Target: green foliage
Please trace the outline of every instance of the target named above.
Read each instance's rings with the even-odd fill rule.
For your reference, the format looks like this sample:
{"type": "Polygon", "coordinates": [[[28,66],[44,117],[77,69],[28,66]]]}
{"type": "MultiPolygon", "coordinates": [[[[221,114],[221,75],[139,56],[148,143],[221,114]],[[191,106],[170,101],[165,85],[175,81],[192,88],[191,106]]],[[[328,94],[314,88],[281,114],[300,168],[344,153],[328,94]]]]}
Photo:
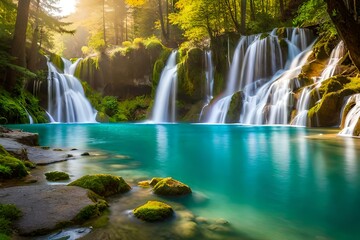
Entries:
{"type": "Polygon", "coordinates": [[[21,211],[13,204],[0,204],[0,217],[7,219],[12,220],[12,221],[18,219],[20,216],[21,218],[21,211]]]}
{"type": "Polygon", "coordinates": [[[169,205],[162,202],[156,201],[148,201],[147,203],[139,207],[134,209],[133,212],[136,217],[145,221],[153,222],[155,221],[159,221],[163,220],[172,216],[174,211],[173,210],[169,205]]]}
{"type": "Polygon", "coordinates": [[[112,96],[105,96],[102,100],[102,106],[101,111],[106,113],[107,115],[111,117],[118,113],[118,102],[116,97],[112,96]]]}
{"type": "Polygon", "coordinates": [[[69,174],[65,173],[66,172],[52,171],[54,172],[49,172],[45,173],[46,179],[49,181],[59,181],[66,180],[70,179],[70,178],[69,174]]]}
{"type": "Polygon", "coordinates": [[[2,118],[1,122],[2,124],[11,123],[29,123],[28,113],[31,115],[35,123],[42,123],[47,121],[44,110],[40,108],[39,104],[39,100],[35,98],[32,94],[24,90],[20,89],[18,94],[12,95],[8,92],[0,87],[0,113],[1,113],[0,117],[2,118]]]}
{"type": "Polygon", "coordinates": [[[6,236],[10,236],[12,233],[12,226],[11,226],[12,224],[10,220],[2,217],[0,217],[0,234],[4,234],[6,236]]]}
{"type": "Polygon", "coordinates": [[[285,25],[281,23],[279,19],[268,13],[264,13],[260,12],[256,14],[256,21],[250,21],[247,26],[247,32],[252,34],[261,33],[265,32],[270,31],[276,27],[282,26],[285,25]]]}
{"type": "Polygon", "coordinates": [[[106,46],[105,42],[103,38],[103,32],[94,32],[91,36],[88,42],[88,47],[94,51],[92,52],[103,52],[105,50],[106,46]]]}
{"type": "Polygon", "coordinates": [[[117,114],[112,117],[111,120],[115,122],[120,121],[134,121],[145,120],[147,117],[148,109],[150,108],[150,104],[152,99],[148,96],[139,96],[132,99],[129,99],[119,102],[117,114]]]}
{"type": "Polygon", "coordinates": [[[94,175],[86,175],[79,179],[68,184],[70,186],[77,186],[92,190],[93,191],[101,196],[109,196],[118,193],[123,193],[129,191],[131,188],[123,179],[122,177],[115,176],[107,174],[98,174],[94,175]]]}
{"type": "Polygon", "coordinates": [[[0,204],[0,239],[10,239],[10,235],[12,234],[12,221],[16,220],[21,216],[21,212],[15,205],[11,204],[0,204]]]}
{"type": "Polygon", "coordinates": [[[293,25],[302,27],[311,26],[318,26],[318,28],[320,35],[324,35],[328,37],[333,37],[331,36],[338,35],[336,29],[331,20],[329,15],[328,15],[326,3],[322,0],[308,0],[304,2],[298,10],[297,15],[293,21],[293,25]]]}

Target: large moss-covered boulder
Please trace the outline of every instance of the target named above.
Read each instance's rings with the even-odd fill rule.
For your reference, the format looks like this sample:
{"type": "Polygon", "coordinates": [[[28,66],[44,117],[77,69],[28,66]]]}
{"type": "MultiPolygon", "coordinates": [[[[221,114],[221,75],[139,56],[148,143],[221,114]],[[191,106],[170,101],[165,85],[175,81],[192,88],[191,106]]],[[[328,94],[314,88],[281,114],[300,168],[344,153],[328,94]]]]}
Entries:
{"type": "Polygon", "coordinates": [[[117,193],[123,193],[128,192],[131,188],[124,180],[122,177],[110,175],[108,174],[97,174],[93,175],[86,175],[70,183],[69,186],[77,186],[92,190],[93,191],[101,196],[108,196],[113,195],[117,193]]]}
{"type": "Polygon", "coordinates": [[[0,145],[0,179],[20,178],[25,176],[28,175],[28,172],[24,162],[12,156],[0,145]]]}
{"type": "Polygon", "coordinates": [[[343,106],[345,98],[356,93],[360,92],[360,84],[358,78],[351,78],[341,77],[337,76],[329,79],[323,82],[322,85],[319,89],[315,88],[312,92],[312,98],[310,106],[314,106],[308,111],[308,116],[310,120],[310,127],[328,127],[337,126],[340,124],[341,116],[340,116],[343,106]],[[319,96],[321,97],[319,101],[319,96]]]}
{"type": "Polygon", "coordinates": [[[147,203],[134,209],[133,212],[136,217],[142,220],[150,222],[159,221],[164,220],[172,216],[174,211],[173,210],[171,206],[162,202],[156,201],[148,201],[147,203]]]}
{"type": "Polygon", "coordinates": [[[153,188],[153,192],[156,194],[166,196],[178,196],[190,194],[192,192],[189,186],[176,180],[169,177],[168,178],[164,178],[159,181],[159,178],[155,178],[155,181],[154,178],[150,183],[150,185],[151,185],[155,184],[151,182],[157,181],[153,188]]]}

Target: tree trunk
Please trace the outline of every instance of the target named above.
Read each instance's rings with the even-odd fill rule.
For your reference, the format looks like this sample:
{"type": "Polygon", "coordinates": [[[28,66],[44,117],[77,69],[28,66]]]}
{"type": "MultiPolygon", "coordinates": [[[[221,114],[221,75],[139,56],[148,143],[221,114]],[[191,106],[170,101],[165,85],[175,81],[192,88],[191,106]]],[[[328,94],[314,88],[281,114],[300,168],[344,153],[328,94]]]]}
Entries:
{"type": "Polygon", "coordinates": [[[250,17],[252,21],[254,21],[257,19],[255,17],[255,13],[254,0],[250,0],[250,17]]]}
{"type": "Polygon", "coordinates": [[[106,39],[106,27],[105,12],[105,0],[103,0],[103,39],[106,47],[107,42],[106,39]]]}
{"type": "Polygon", "coordinates": [[[40,4],[40,0],[37,0],[36,3],[36,7],[35,20],[32,38],[29,60],[28,65],[29,70],[33,71],[37,70],[36,69],[38,58],[38,50],[39,32],[39,16],[40,4]]]}
{"type": "Polygon", "coordinates": [[[115,45],[118,45],[119,43],[119,24],[120,16],[119,18],[120,12],[120,4],[115,0],[113,0],[114,16],[114,34],[115,32],[114,41],[115,45]]]}
{"type": "Polygon", "coordinates": [[[324,0],[327,4],[327,10],[341,38],[344,42],[346,46],[349,51],[350,57],[356,67],[360,70],[360,23],[353,18],[349,11],[346,7],[344,1],[334,0],[324,0]]]}
{"type": "MultiPolygon", "coordinates": [[[[22,67],[26,67],[26,33],[28,21],[29,12],[30,0],[22,0],[18,2],[17,15],[16,20],[13,40],[11,50],[11,55],[15,58],[12,63],[22,67]]],[[[17,75],[15,70],[10,70],[9,77],[6,82],[6,87],[8,90],[12,90],[16,84],[17,79],[17,75]]]]}
{"type": "Polygon", "coordinates": [[[279,0],[279,4],[280,12],[281,19],[285,18],[284,17],[284,11],[285,13],[284,8],[284,0],[279,0]]]}
{"type": "Polygon", "coordinates": [[[241,34],[244,35],[245,35],[246,31],[246,0],[241,0],[241,34]]]}
{"type": "Polygon", "coordinates": [[[159,18],[161,27],[162,35],[166,43],[168,43],[169,40],[167,30],[166,32],[165,24],[164,20],[163,15],[162,3],[160,2],[163,0],[158,0],[158,4],[159,18]]]}
{"type": "MultiPolygon", "coordinates": [[[[233,12],[231,4],[229,0],[225,0],[225,3],[227,7],[230,14],[230,16],[236,30],[236,31],[240,33],[240,29],[241,29],[239,25],[239,23],[235,16],[235,13],[233,12]]],[[[235,7],[236,9],[236,6],[235,7]]]]}

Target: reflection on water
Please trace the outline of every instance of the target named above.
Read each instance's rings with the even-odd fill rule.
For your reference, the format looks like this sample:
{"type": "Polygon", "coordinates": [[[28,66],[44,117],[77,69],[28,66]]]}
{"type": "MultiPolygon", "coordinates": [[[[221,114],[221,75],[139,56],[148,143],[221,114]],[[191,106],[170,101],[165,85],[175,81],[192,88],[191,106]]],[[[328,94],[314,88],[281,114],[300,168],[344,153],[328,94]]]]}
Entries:
{"type": "Polygon", "coordinates": [[[360,236],[360,204],[360,140],[327,135],[332,131],[280,126],[197,125],[185,124],[157,125],[141,124],[114,124],[60,125],[21,125],[24,130],[40,132],[41,144],[59,147],[74,147],[87,151],[101,150],[103,157],[90,157],[47,166],[66,171],[76,177],[89,173],[110,173],[119,175],[131,180],[150,178],[156,176],[171,176],[190,185],[199,196],[206,196],[206,201],[199,205],[194,201],[180,201],[196,215],[208,218],[225,218],[238,231],[253,239],[352,239],[356,236],[360,236]],[[119,159],[119,155],[129,157],[119,159]]]}

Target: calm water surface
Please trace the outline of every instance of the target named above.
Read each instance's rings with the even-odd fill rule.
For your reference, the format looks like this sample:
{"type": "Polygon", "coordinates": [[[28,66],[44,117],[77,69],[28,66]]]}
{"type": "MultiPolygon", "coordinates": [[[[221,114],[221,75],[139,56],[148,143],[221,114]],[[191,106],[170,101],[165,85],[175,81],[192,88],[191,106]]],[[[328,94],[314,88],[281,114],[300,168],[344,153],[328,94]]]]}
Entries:
{"type": "Polygon", "coordinates": [[[254,239],[360,239],[360,139],[344,138],[338,137],[330,130],[298,128],[283,126],[254,126],[177,124],[163,125],[139,124],[44,124],[42,125],[14,125],[10,127],[40,133],[40,145],[75,148],[100,153],[98,158],[91,157],[50,165],[50,169],[67,171],[76,178],[89,173],[110,173],[122,176],[126,179],[148,179],[154,176],[171,176],[190,185],[197,196],[207,199],[205,204],[196,204],[193,200],[182,203],[195,214],[208,218],[225,218],[237,229],[254,239]]]}

